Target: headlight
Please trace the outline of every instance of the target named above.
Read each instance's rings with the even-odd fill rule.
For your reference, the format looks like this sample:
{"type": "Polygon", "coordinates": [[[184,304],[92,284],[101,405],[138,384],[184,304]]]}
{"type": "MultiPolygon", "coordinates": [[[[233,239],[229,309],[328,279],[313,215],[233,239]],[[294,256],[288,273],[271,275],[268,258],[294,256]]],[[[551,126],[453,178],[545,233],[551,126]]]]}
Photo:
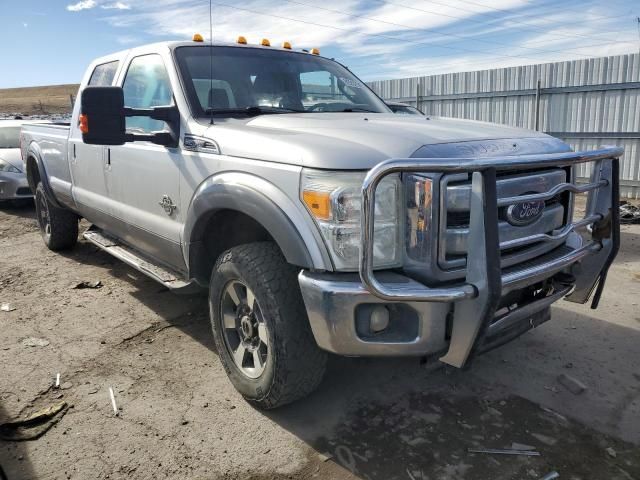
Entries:
{"type": "Polygon", "coordinates": [[[0,172],[17,173],[21,173],[21,171],[12,165],[2,160],[0,160],[0,172]]]}
{"type": "MultiPolygon", "coordinates": [[[[343,271],[353,271],[358,270],[361,229],[361,187],[367,172],[343,172],[310,170],[304,169],[302,175],[301,192],[302,200],[316,221],[328,247],[336,269],[343,271]]],[[[376,190],[375,207],[374,268],[388,268],[400,266],[400,229],[399,212],[401,189],[401,183],[398,175],[389,175],[382,180],[376,190]]]]}

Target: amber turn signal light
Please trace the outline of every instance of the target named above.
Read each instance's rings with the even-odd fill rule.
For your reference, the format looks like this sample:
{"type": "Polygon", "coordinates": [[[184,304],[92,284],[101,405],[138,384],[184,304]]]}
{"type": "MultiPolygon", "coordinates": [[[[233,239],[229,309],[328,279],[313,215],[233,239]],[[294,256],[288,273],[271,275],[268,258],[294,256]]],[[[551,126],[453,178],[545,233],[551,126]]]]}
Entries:
{"type": "Polygon", "coordinates": [[[330,194],[327,192],[321,192],[309,190],[303,192],[303,198],[304,202],[310,210],[314,217],[321,220],[329,220],[331,212],[330,205],[330,194]]]}
{"type": "Polygon", "coordinates": [[[79,114],[79,128],[81,132],[81,133],[85,134],[89,133],[88,119],[87,115],[83,114],[79,114]]]}

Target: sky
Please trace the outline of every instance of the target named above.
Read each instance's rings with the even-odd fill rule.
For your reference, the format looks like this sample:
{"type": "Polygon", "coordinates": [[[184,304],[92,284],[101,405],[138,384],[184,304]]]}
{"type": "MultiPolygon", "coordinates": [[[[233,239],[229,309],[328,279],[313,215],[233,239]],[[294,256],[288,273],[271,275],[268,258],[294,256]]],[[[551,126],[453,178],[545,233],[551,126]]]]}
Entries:
{"type": "MultiPolygon", "coordinates": [[[[243,0],[212,0],[214,41],[229,42],[243,34],[251,44],[268,37],[274,46],[288,40],[296,48],[319,48],[323,56],[335,58],[348,66],[364,81],[396,78],[613,55],[640,51],[640,0],[243,0]]],[[[78,83],[88,63],[96,57],[147,43],[168,40],[189,40],[196,31],[209,38],[209,0],[0,0],[0,88],[73,83],[78,83]]]]}

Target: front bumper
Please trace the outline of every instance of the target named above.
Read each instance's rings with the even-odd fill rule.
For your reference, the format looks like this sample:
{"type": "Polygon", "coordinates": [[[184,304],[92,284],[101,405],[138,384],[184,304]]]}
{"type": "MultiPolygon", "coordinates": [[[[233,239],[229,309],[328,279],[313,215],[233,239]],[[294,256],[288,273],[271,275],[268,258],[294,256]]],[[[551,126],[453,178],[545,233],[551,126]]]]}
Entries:
{"type": "MultiPolygon", "coordinates": [[[[342,355],[389,356],[441,354],[440,361],[459,367],[468,363],[476,354],[494,347],[547,320],[551,303],[563,298],[584,304],[597,286],[592,308],[597,307],[608,269],[619,249],[618,186],[618,158],[623,152],[618,147],[593,152],[480,159],[387,160],[371,170],[363,185],[363,210],[360,282],[355,275],[300,273],[299,280],[314,335],[321,348],[342,355]],[[433,288],[398,274],[372,272],[375,189],[384,176],[398,172],[469,172],[473,175],[466,276],[463,282],[433,288]],[[550,193],[531,194],[524,197],[498,199],[496,193],[496,171],[564,166],[593,161],[592,178],[586,187],[566,182],[553,188],[553,195],[563,191],[589,194],[585,218],[552,233],[530,237],[531,241],[564,242],[561,246],[531,261],[506,268],[500,266],[500,242],[497,232],[497,208],[520,201],[544,200],[550,193]],[[366,329],[366,317],[376,305],[384,305],[390,311],[389,332],[373,334],[366,329]]],[[[513,242],[520,247],[523,241],[513,242]]]]}
{"type": "MultiPolygon", "coordinates": [[[[303,271],[299,274],[299,281],[313,334],[318,345],[326,351],[345,356],[432,356],[445,353],[449,347],[456,302],[442,302],[391,301],[380,298],[367,291],[357,274],[334,274],[303,271]],[[374,333],[369,330],[371,311],[373,306],[382,306],[390,312],[389,327],[382,332],[374,333]]],[[[563,246],[542,257],[537,264],[530,265],[527,276],[505,269],[503,298],[510,294],[535,290],[536,284],[545,283],[545,292],[527,301],[521,301],[507,312],[495,312],[486,333],[479,351],[489,350],[548,320],[550,316],[550,306],[568,294],[572,288],[573,271],[579,267],[582,261],[599,252],[601,248],[591,245],[583,245],[574,249],[563,246]]],[[[396,273],[384,272],[377,274],[377,278],[390,290],[419,289],[421,284],[410,278],[396,273]]]]}
{"type": "MultiPolygon", "coordinates": [[[[375,296],[365,289],[357,274],[312,273],[304,270],[299,275],[299,281],[311,326],[316,342],[324,350],[341,355],[350,356],[422,356],[428,353],[440,351],[446,347],[446,319],[451,306],[443,303],[403,302],[390,303],[375,296]],[[382,305],[396,309],[397,317],[390,317],[390,335],[367,335],[366,323],[368,307],[382,305]],[[361,329],[359,323],[364,323],[361,329]]],[[[401,286],[418,286],[417,282],[399,274],[387,272],[379,275],[386,284],[401,286]]]]}
{"type": "Polygon", "coordinates": [[[12,173],[0,172],[0,201],[9,200],[26,199],[33,197],[25,173],[12,173]]]}

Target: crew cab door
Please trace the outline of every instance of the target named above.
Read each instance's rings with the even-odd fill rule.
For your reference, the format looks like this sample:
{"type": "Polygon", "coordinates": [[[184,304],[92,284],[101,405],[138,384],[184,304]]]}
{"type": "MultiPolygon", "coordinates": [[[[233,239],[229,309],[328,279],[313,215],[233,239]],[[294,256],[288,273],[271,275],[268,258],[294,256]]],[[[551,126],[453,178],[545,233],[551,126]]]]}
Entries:
{"type": "MultiPolygon", "coordinates": [[[[71,122],[68,146],[69,163],[73,181],[73,197],[79,212],[92,223],[108,231],[113,221],[115,213],[114,205],[110,198],[105,174],[104,147],[100,145],[90,145],[83,142],[82,135],[77,122],[71,122]]],[[[120,63],[118,57],[110,61],[96,65],[86,81],[86,86],[112,86],[120,63]]],[[[80,110],[79,100],[74,107],[74,119],[78,118],[80,110]]]]}
{"type": "MultiPolygon", "coordinates": [[[[114,233],[122,240],[161,263],[179,270],[184,270],[184,262],[180,245],[182,222],[182,207],[179,203],[179,173],[182,160],[179,148],[170,148],[141,141],[137,141],[118,146],[105,147],[104,157],[109,194],[116,206],[118,219],[114,233]]],[[[119,82],[123,89],[125,107],[148,108],[174,104],[173,89],[162,57],[157,53],[137,55],[130,59],[119,82]]],[[[165,122],[145,117],[127,117],[126,122],[127,131],[133,133],[148,133],[167,129],[165,122]]]]}

